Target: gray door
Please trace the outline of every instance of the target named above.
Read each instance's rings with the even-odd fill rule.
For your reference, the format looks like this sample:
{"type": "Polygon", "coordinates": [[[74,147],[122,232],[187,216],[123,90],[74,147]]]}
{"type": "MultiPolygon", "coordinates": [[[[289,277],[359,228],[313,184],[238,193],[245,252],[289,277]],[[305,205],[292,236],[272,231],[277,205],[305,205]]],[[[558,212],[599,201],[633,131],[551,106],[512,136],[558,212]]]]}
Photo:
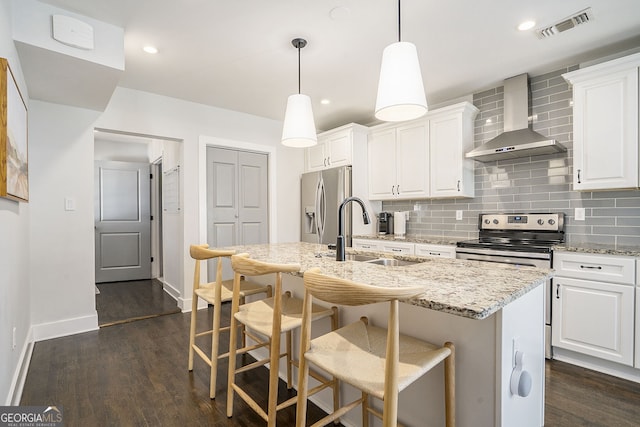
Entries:
{"type": "Polygon", "coordinates": [[[95,161],[95,246],[96,262],[95,269],[96,283],[147,279],[151,279],[150,230],[150,165],[145,163],[135,163],[108,161],[95,161]]]}
{"type": "MultiPolygon", "coordinates": [[[[208,244],[213,247],[267,243],[269,238],[268,231],[268,155],[261,153],[257,153],[214,147],[207,147],[207,222],[208,244]]],[[[209,268],[210,274],[216,270],[209,268]]],[[[215,276],[210,276],[209,280],[214,280],[215,276]]]]}

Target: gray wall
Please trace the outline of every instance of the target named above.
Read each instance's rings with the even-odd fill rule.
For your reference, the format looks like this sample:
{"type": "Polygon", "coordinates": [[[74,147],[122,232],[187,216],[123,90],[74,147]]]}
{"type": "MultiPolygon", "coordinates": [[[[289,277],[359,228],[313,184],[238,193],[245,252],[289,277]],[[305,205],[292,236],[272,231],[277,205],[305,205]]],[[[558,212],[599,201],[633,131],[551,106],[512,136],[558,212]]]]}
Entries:
{"type": "MultiPolygon", "coordinates": [[[[537,116],[533,124],[533,129],[547,136],[553,137],[568,148],[567,153],[490,162],[475,164],[475,179],[476,197],[472,199],[400,201],[383,203],[383,211],[411,210],[407,230],[409,234],[470,239],[477,237],[477,219],[480,212],[564,212],[566,220],[566,241],[572,244],[588,243],[614,245],[618,247],[640,247],[640,190],[620,191],[581,192],[572,190],[573,157],[572,112],[572,91],[561,75],[578,67],[574,66],[543,75],[530,77],[532,115],[537,116]],[[586,208],[586,221],[575,221],[574,209],[578,207],[586,208]],[[455,221],[456,210],[463,210],[463,221],[455,221]]],[[[503,86],[472,95],[473,103],[480,110],[475,121],[475,147],[503,132],[503,86]]]]}

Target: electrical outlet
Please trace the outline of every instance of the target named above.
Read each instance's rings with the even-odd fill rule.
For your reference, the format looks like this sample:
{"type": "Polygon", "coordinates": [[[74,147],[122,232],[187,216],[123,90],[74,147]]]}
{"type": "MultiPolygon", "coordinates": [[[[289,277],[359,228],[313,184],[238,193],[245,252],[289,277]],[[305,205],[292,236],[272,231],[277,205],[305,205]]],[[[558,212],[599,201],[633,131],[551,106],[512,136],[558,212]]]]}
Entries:
{"type": "Polygon", "coordinates": [[[575,220],[578,221],[585,221],[585,208],[575,208],[575,220]]]}
{"type": "Polygon", "coordinates": [[[463,211],[461,210],[456,210],[456,220],[462,220],[463,218],[463,211]]]}

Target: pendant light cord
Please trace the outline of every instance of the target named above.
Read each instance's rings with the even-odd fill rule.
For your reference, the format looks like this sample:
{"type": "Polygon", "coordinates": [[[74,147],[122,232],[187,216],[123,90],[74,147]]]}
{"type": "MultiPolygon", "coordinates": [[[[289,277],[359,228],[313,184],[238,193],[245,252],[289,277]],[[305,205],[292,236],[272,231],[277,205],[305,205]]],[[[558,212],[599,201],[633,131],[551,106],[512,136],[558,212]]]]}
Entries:
{"type": "Polygon", "coordinates": [[[398,42],[401,42],[401,0],[398,0],[398,42]]]}
{"type": "Polygon", "coordinates": [[[302,93],[301,92],[301,54],[300,50],[301,50],[300,44],[299,43],[297,47],[298,51],[298,94],[302,93]]]}

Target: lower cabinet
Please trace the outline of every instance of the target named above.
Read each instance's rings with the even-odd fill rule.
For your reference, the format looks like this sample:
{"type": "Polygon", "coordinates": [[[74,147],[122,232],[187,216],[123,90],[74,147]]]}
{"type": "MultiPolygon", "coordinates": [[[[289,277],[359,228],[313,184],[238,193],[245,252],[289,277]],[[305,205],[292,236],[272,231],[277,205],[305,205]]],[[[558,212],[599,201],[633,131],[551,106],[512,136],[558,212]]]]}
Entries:
{"type": "Polygon", "coordinates": [[[421,244],[415,244],[415,255],[422,256],[440,257],[449,258],[456,258],[456,247],[452,245],[421,244]]]}
{"type": "Polygon", "coordinates": [[[405,255],[414,255],[415,251],[415,244],[411,243],[391,241],[384,240],[379,243],[382,248],[382,251],[405,255]]]}
{"type": "Polygon", "coordinates": [[[552,346],[630,366],[634,366],[636,287],[635,258],[628,257],[559,252],[554,254],[554,267],[557,275],[553,278],[552,299],[552,346]]]}
{"type": "Polygon", "coordinates": [[[633,365],[634,347],[634,286],[559,277],[555,277],[553,289],[553,307],[552,344],[555,346],[627,365],[633,365]]]}
{"type": "Polygon", "coordinates": [[[390,252],[400,255],[413,255],[430,257],[456,258],[455,246],[451,245],[431,244],[415,243],[381,239],[364,239],[354,238],[352,241],[352,248],[357,250],[390,252]]]}
{"type": "Polygon", "coordinates": [[[381,251],[382,248],[378,240],[362,239],[352,238],[352,248],[357,250],[370,251],[381,251]]]}

